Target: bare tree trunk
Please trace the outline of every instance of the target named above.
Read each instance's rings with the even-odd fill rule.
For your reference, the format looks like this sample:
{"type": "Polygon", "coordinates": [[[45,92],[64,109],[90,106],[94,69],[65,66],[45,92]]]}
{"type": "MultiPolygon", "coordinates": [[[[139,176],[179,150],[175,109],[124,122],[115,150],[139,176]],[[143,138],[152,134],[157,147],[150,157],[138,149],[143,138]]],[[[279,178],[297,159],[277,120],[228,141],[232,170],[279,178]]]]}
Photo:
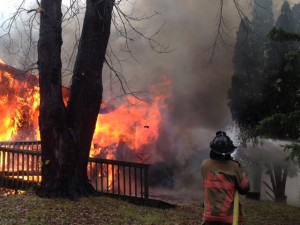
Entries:
{"type": "Polygon", "coordinates": [[[103,86],[102,88],[102,69],[105,58],[105,54],[108,43],[110,32],[111,19],[114,0],[99,1],[95,0],[87,0],[87,6],[80,43],[73,73],[71,91],[71,95],[68,106],[68,116],[70,127],[73,132],[76,145],[76,149],[78,158],[80,177],[83,181],[87,181],[87,166],[91,144],[102,99],[103,86]]]}
{"type": "Polygon", "coordinates": [[[48,193],[61,188],[62,184],[62,165],[64,160],[63,157],[62,144],[64,143],[62,140],[62,133],[66,128],[66,110],[62,100],[62,95],[61,91],[62,87],[61,82],[61,57],[62,35],[61,22],[62,18],[61,7],[61,0],[55,0],[51,1],[42,1],[40,6],[44,9],[41,14],[40,25],[40,34],[38,46],[38,59],[39,75],[40,97],[40,108],[39,123],[42,146],[42,184],[43,190],[47,190],[48,193]]]}
{"type": "Polygon", "coordinates": [[[277,163],[272,163],[272,165],[267,167],[269,168],[269,170],[270,180],[271,178],[272,187],[274,195],[275,201],[280,202],[286,202],[287,197],[286,197],[285,193],[286,181],[288,173],[288,168],[289,168],[287,163],[283,166],[277,163]]]}
{"type": "Polygon", "coordinates": [[[92,193],[94,191],[87,177],[87,166],[90,148],[91,143],[100,106],[102,99],[102,69],[105,57],[106,49],[110,33],[110,25],[114,0],[105,0],[101,1],[91,0],[87,0],[87,6],[79,49],[73,73],[70,100],[66,109],[64,105],[62,95],[61,70],[62,22],[61,4],[62,0],[42,0],[41,5],[42,9],[40,27],[40,35],[38,47],[38,61],[40,80],[40,102],[41,100],[39,122],[42,145],[42,180],[41,187],[38,192],[40,195],[69,197],[74,198],[92,193]]]}

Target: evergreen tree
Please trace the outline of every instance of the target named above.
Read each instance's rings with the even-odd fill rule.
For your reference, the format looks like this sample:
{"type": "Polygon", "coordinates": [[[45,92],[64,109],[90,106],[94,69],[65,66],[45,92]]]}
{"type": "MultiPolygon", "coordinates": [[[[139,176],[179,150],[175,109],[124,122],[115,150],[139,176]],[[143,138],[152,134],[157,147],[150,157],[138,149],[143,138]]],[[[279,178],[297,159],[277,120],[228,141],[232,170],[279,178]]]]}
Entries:
{"type": "Polygon", "coordinates": [[[253,20],[251,24],[246,17],[243,22],[242,20],[237,33],[237,39],[233,61],[235,72],[232,78],[232,86],[229,90],[228,94],[229,98],[229,106],[231,110],[233,120],[236,121],[242,130],[252,128],[256,125],[261,118],[262,115],[265,115],[263,104],[264,104],[263,94],[262,92],[265,79],[264,68],[265,64],[264,47],[267,40],[267,34],[273,25],[272,0],[258,0],[253,11],[253,20]]]}
{"type": "MultiPolygon", "coordinates": [[[[299,139],[299,120],[300,116],[299,99],[299,71],[296,67],[287,66],[293,55],[290,50],[297,49],[297,44],[292,41],[281,43],[263,38],[267,29],[271,30],[272,19],[259,14],[259,9],[255,9],[253,16],[253,23],[251,27],[248,22],[247,25],[249,35],[246,42],[242,41],[245,35],[241,25],[237,35],[237,41],[233,60],[235,72],[232,78],[232,86],[228,93],[229,97],[229,104],[232,114],[233,120],[237,122],[242,131],[248,131],[248,137],[257,137],[255,136],[270,137],[276,139],[289,139],[295,140],[299,139]],[[252,31],[256,36],[251,34],[252,31]]],[[[268,167],[275,199],[278,201],[286,201],[285,190],[285,185],[288,167],[287,165],[282,166],[269,164],[268,167]]],[[[288,31],[293,33],[297,28],[296,23],[297,17],[292,14],[298,11],[296,7],[293,12],[287,2],[284,2],[279,16],[275,25],[288,31]]],[[[270,1],[258,1],[262,4],[264,3],[271,7],[270,1]]],[[[288,145],[287,149],[294,145],[288,145]]]]}
{"type": "Polygon", "coordinates": [[[300,33],[300,3],[299,3],[295,5],[294,6],[292,9],[293,17],[294,15],[295,25],[294,32],[300,33]]]}
{"type": "Polygon", "coordinates": [[[246,17],[241,23],[238,30],[237,35],[237,40],[235,48],[235,52],[233,57],[233,61],[235,72],[232,78],[232,87],[230,88],[228,93],[229,97],[229,104],[231,111],[233,119],[239,124],[241,128],[247,128],[255,125],[258,120],[258,114],[256,110],[261,101],[259,91],[257,89],[259,85],[256,78],[257,73],[259,73],[256,66],[257,51],[253,48],[254,44],[253,33],[249,21],[246,17]]]}
{"type": "MultiPolygon", "coordinates": [[[[266,46],[267,65],[266,66],[267,82],[264,91],[266,96],[268,100],[266,106],[268,109],[268,115],[272,115],[278,113],[282,113],[286,114],[297,110],[295,103],[299,102],[299,98],[297,95],[297,90],[299,87],[299,78],[297,68],[287,67],[288,57],[293,50],[297,49],[298,43],[291,41],[281,42],[271,41],[269,45],[266,46]]],[[[287,31],[291,32],[295,31],[296,28],[294,16],[288,2],[284,2],[282,6],[281,13],[276,22],[276,27],[282,28],[287,31]]],[[[277,134],[278,138],[286,138],[286,136],[290,136],[286,132],[282,132],[277,134]]],[[[273,128],[271,132],[276,132],[273,128]]]]}
{"type": "Polygon", "coordinates": [[[270,50],[269,58],[270,65],[272,65],[272,60],[270,60],[275,55],[282,60],[282,63],[273,63],[273,72],[269,71],[270,81],[270,85],[266,88],[269,95],[270,102],[269,106],[271,110],[268,116],[261,121],[257,128],[257,133],[266,137],[270,137],[274,139],[288,139],[292,143],[285,146],[285,150],[290,151],[290,158],[298,160],[300,163],[300,146],[299,142],[300,134],[299,132],[300,128],[300,74],[299,57],[300,53],[299,49],[300,37],[299,31],[300,13],[300,4],[296,4],[291,11],[286,1],[282,8],[282,12],[276,23],[276,27],[273,28],[269,35],[269,36],[277,46],[278,52],[275,52],[274,46],[268,49],[270,50]],[[278,70],[274,70],[277,64],[278,70]]]}
{"type": "MultiPolygon", "coordinates": [[[[257,0],[252,13],[253,18],[252,23],[252,27],[254,38],[255,39],[253,48],[257,53],[256,62],[256,66],[257,70],[256,79],[258,79],[261,81],[265,80],[264,79],[265,55],[265,46],[269,41],[270,40],[266,37],[272,27],[274,23],[272,5],[272,0],[257,0]]],[[[262,82],[259,82],[259,85],[261,89],[262,82]]]]}
{"type": "Polygon", "coordinates": [[[269,32],[274,23],[272,7],[272,0],[257,0],[252,13],[252,18],[253,16],[252,23],[253,30],[258,36],[258,38],[261,38],[264,42],[267,38],[267,35],[269,32]]]}

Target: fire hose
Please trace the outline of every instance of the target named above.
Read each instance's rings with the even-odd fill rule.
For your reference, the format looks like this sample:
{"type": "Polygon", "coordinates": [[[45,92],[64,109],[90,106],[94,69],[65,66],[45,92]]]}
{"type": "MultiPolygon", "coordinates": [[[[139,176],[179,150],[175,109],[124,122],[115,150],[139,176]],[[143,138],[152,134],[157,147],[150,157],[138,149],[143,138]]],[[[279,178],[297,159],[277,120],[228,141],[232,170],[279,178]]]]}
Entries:
{"type": "Polygon", "coordinates": [[[238,225],[239,209],[239,195],[237,190],[234,195],[234,199],[233,212],[233,221],[232,225],[238,225]]]}

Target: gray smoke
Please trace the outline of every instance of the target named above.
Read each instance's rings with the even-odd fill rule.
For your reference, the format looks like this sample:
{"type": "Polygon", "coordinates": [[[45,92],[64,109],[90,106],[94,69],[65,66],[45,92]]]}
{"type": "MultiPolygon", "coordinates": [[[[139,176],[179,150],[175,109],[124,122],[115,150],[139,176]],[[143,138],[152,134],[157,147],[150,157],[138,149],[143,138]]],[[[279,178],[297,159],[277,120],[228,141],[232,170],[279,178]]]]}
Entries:
{"type": "MultiPolygon", "coordinates": [[[[231,59],[232,55],[232,47],[235,37],[235,29],[230,30],[225,37],[229,46],[225,48],[217,48],[213,58],[213,63],[209,65],[205,64],[209,60],[210,54],[205,53],[216,36],[216,19],[218,2],[190,0],[186,1],[174,0],[158,1],[160,0],[148,1],[135,1],[134,4],[127,3],[123,8],[129,12],[134,8],[134,15],[143,15],[145,11],[148,15],[158,11],[160,16],[134,24],[141,31],[148,35],[152,33],[164,22],[163,28],[158,35],[158,41],[166,45],[170,45],[171,53],[161,54],[157,53],[149,47],[148,41],[135,34],[130,47],[137,62],[119,51],[124,43],[124,39],[117,37],[112,28],[111,45],[121,59],[129,58],[122,66],[122,72],[125,76],[131,89],[135,91],[147,91],[149,85],[154,83],[166,74],[172,81],[173,89],[171,118],[182,129],[190,128],[225,129],[230,121],[230,115],[227,105],[227,93],[232,73],[231,59]]],[[[74,44],[80,33],[80,27],[75,21],[64,27],[64,40],[62,56],[64,70],[64,84],[68,87],[70,79],[74,57],[70,62],[68,58],[72,54],[74,44]]],[[[238,17],[234,10],[233,6],[228,3],[225,8],[225,18],[231,28],[235,27],[238,23],[238,17]]],[[[1,56],[6,63],[21,69],[27,62],[20,62],[18,58],[25,59],[19,55],[5,55],[3,50],[1,56]]],[[[111,75],[106,71],[107,91],[103,94],[108,98],[117,96],[123,93],[110,93],[111,81],[111,75]]],[[[20,38],[19,33],[15,31],[12,35],[15,42],[20,44],[20,38]]],[[[36,62],[35,48],[30,51],[31,62],[36,62]]],[[[36,8],[36,2],[28,2],[25,8],[29,9],[36,8]]],[[[38,41],[38,32],[34,32],[34,39],[38,41]]],[[[26,37],[22,36],[23,44],[26,37]]],[[[20,22],[19,26],[20,32],[22,27],[20,22]]],[[[83,14],[84,9],[80,9],[83,14]]]]}
{"type": "MultiPolygon", "coordinates": [[[[216,34],[216,22],[215,18],[217,11],[216,4],[211,3],[211,1],[198,1],[194,0],[184,1],[160,1],[138,1],[135,6],[141,14],[144,10],[150,13],[159,10],[161,16],[155,19],[152,23],[148,21],[137,26],[150,30],[155,29],[150,26],[157,27],[157,24],[166,23],[159,34],[158,40],[164,44],[169,44],[173,51],[165,54],[159,54],[150,49],[147,41],[139,38],[131,44],[132,50],[134,55],[137,59],[137,63],[133,62],[124,64],[123,71],[130,83],[137,91],[141,91],[160,77],[166,75],[172,80],[173,94],[171,101],[172,108],[171,119],[178,129],[184,132],[188,128],[196,129],[199,128],[204,128],[212,130],[220,129],[224,129],[230,124],[231,118],[229,110],[227,106],[227,92],[232,74],[232,48],[235,37],[235,30],[230,30],[231,32],[226,36],[229,46],[225,47],[217,48],[213,58],[212,64],[207,65],[210,55],[205,52],[212,43],[212,41],[216,34]]],[[[235,24],[232,19],[237,15],[231,16],[225,12],[226,18],[229,24],[234,27],[238,22],[238,17],[235,24]]]]}
{"type": "MultiPolygon", "coordinates": [[[[157,10],[161,13],[160,17],[155,19],[154,25],[165,23],[159,35],[159,40],[163,43],[168,43],[175,50],[166,54],[158,54],[150,49],[146,41],[139,39],[132,43],[132,50],[139,63],[130,63],[123,69],[128,79],[136,82],[130,84],[138,91],[147,89],[147,85],[154,83],[162,76],[167,75],[172,81],[172,96],[169,100],[169,108],[168,115],[163,122],[158,142],[156,146],[156,153],[157,161],[166,163],[165,172],[169,171],[170,166],[174,171],[173,177],[176,188],[199,188],[201,184],[200,166],[203,159],[208,158],[209,150],[209,143],[214,136],[216,131],[221,129],[225,130],[230,134],[231,117],[227,102],[227,93],[233,72],[231,60],[232,56],[236,30],[232,29],[225,35],[228,46],[218,46],[211,64],[207,65],[210,55],[206,53],[216,34],[216,26],[217,2],[190,0],[186,1],[174,0],[138,1],[136,7],[141,12],[146,11],[150,13],[157,10]]],[[[225,12],[226,20],[232,28],[240,23],[233,7],[225,12]]],[[[147,28],[152,26],[150,22],[138,26],[147,28]]]]}

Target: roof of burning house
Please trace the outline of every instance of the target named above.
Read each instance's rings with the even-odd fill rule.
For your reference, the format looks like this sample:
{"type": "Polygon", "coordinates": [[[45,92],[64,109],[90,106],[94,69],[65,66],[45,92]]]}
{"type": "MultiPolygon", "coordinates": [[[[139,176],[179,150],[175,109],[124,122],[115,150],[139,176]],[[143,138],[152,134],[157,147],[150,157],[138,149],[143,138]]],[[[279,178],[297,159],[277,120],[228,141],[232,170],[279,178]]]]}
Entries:
{"type": "MultiPolygon", "coordinates": [[[[10,74],[13,78],[21,82],[25,82],[29,84],[31,87],[40,85],[39,84],[38,75],[36,75],[32,73],[29,71],[21,70],[6,64],[0,62],[0,73],[6,72],[10,74]]],[[[63,86],[62,89],[64,98],[68,98],[69,96],[69,87],[63,86]]]]}
{"type": "Polygon", "coordinates": [[[20,81],[24,81],[28,82],[33,85],[38,85],[38,77],[27,71],[21,70],[11,66],[1,63],[0,64],[0,71],[4,71],[7,72],[12,75],[14,79],[16,79],[20,81]]]}

